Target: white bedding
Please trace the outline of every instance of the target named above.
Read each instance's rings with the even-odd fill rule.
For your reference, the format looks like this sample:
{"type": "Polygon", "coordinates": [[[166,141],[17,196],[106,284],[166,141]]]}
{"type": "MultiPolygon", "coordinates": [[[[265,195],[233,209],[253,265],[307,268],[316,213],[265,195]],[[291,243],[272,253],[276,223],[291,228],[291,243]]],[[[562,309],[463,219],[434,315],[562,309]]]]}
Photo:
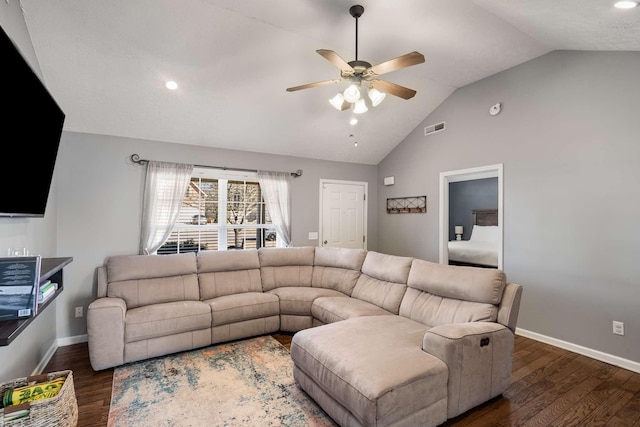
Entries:
{"type": "Polygon", "coordinates": [[[448,242],[449,260],[495,267],[498,267],[498,252],[499,232],[497,226],[482,226],[474,225],[470,240],[452,241],[448,242]]]}
{"type": "Polygon", "coordinates": [[[470,240],[468,241],[451,241],[448,243],[449,255],[449,260],[483,265],[497,267],[498,265],[498,256],[497,244],[493,242],[487,242],[470,240]]]}

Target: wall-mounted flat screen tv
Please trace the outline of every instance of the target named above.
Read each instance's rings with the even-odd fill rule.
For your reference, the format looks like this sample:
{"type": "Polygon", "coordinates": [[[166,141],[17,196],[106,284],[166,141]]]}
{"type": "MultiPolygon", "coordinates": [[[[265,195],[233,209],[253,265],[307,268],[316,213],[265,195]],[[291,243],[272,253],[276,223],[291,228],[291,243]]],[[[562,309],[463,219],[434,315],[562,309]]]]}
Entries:
{"type": "Polygon", "coordinates": [[[0,80],[5,86],[0,97],[3,112],[0,116],[0,140],[3,152],[0,162],[0,216],[8,217],[43,217],[45,213],[63,126],[65,114],[16,46],[4,30],[0,26],[0,80]]]}

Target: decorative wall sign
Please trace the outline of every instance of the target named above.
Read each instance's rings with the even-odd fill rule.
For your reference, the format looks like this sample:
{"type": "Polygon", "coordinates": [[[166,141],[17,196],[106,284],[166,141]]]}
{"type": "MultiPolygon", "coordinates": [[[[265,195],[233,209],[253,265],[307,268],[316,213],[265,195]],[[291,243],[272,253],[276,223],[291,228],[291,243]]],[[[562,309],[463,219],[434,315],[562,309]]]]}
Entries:
{"type": "Polygon", "coordinates": [[[426,196],[415,196],[413,197],[387,198],[387,213],[427,213],[426,200],[426,196]]]}

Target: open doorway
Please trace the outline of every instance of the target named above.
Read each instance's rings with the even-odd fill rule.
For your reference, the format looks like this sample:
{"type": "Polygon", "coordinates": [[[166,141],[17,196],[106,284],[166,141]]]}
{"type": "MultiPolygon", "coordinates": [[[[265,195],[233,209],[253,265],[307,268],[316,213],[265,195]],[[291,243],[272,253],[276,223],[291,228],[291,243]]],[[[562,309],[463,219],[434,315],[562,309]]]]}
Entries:
{"type": "MultiPolygon", "coordinates": [[[[491,238],[495,240],[495,247],[498,269],[503,269],[503,164],[499,164],[440,173],[440,187],[439,262],[443,264],[449,264],[450,228],[459,224],[450,224],[450,184],[492,178],[497,178],[497,211],[493,213],[486,209],[474,209],[468,214],[473,215],[474,225],[478,224],[476,236],[480,235],[479,231],[486,232],[485,225],[496,226],[491,238]],[[491,220],[492,214],[495,218],[491,220]],[[483,221],[494,221],[485,223],[483,221]]],[[[473,224],[467,231],[467,236],[472,236],[473,224]]]]}

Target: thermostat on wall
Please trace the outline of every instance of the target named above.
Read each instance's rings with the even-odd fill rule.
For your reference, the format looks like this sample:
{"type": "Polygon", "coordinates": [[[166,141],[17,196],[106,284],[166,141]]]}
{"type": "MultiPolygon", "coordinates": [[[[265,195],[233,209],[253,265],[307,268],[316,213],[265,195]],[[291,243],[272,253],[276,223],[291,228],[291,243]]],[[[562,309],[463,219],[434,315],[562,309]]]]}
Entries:
{"type": "Polygon", "coordinates": [[[394,176],[390,176],[388,177],[384,177],[384,185],[387,186],[394,185],[394,176]]]}

